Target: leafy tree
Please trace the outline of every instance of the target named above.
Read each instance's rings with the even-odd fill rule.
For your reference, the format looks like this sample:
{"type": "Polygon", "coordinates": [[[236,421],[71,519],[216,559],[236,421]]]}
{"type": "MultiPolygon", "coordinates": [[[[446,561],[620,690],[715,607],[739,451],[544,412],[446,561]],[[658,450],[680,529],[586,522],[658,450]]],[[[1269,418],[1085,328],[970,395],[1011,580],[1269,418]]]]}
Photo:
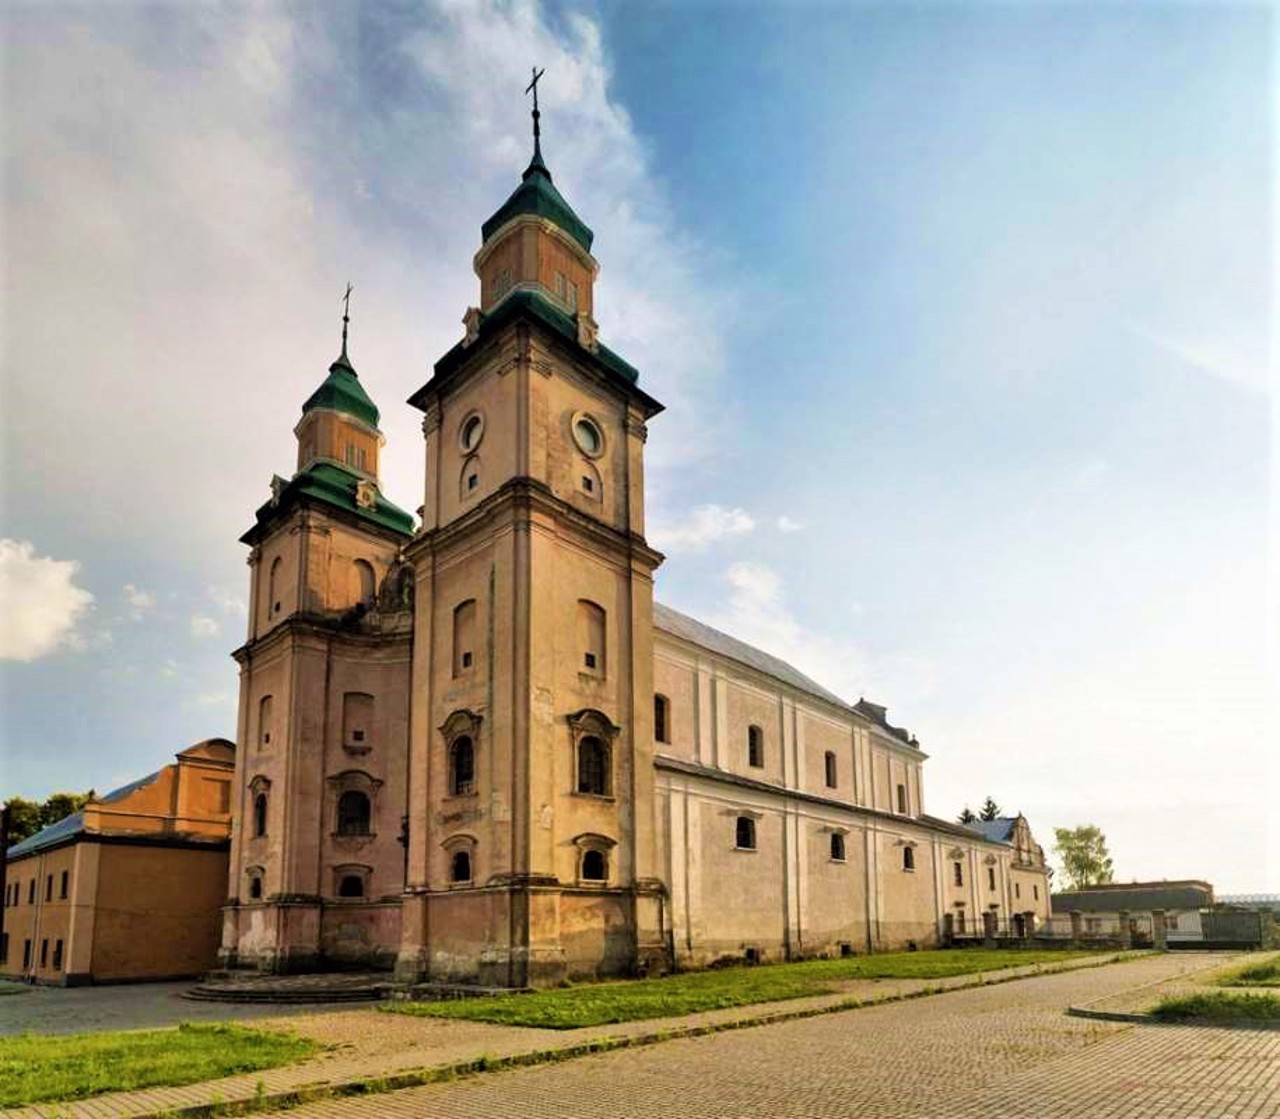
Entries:
{"type": "Polygon", "coordinates": [[[1055,828],[1055,850],[1059,856],[1069,889],[1080,889],[1111,882],[1113,878],[1113,865],[1102,830],[1095,825],[1081,825],[1074,828],[1055,828]]]}
{"type": "Polygon", "coordinates": [[[979,818],[983,821],[989,822],[997,819],[1001,814],[1001,808],[989,794],[983,804],[979,812],[979,818]]]}
{"type": "Polygon", "coordinates": [[[7,840],[10,845],[20,842],[41,829],[40,816],[41,806],[39,802],[28,800],[20,796],[12,796],[5,801],[4,806],[7,823],[7,840]]]}
{"type": "Polygon", "coordinates": [[[7,818],[7,841],[10,846],[21,842],[42,829],[81,809],[93,793],[53,793],[43,802],[32,801],[20,796],[13,796],[4,802],[7,818]]]}
{"type": "Polygon", "coordinates": [[[958,817],[958,822],[965,825],[971,824],[976,821],[978,817],[973,812],[967,804],[961,813],[958,817]]]}

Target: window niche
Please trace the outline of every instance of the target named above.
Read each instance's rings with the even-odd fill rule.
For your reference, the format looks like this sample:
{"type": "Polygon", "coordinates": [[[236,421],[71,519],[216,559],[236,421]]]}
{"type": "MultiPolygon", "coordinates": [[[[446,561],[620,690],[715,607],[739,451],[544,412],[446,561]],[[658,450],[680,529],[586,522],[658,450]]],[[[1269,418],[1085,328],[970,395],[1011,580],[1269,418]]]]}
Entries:
{"type": "Polygon", "coordinates": [[[751,725],[748,729],[748,766],[755,768],[763,768],[765,764],[764,755],[764,737],[762,728],[756,725],[751,725]]]}
{"type": "Polygon", "coordinates": [[[247,898],[251,901],[261,901],[264,897],[265,870],[262,866],[254,865],[245,869],[247,898]]]}
{"type": "Polygon", "coordinates": [[[456,606],[453,612],[453,647],[452,658],[454,679],[471,672],[476,665],[477,641],[477,604],[475,599],[468,599],[456,606]]]}
{"type": "Polygon", "coordinates": [[[612,798],[613,794],[613,744],[620,730],[602,712],[592,709],[584,709],[568,717],[572,740],[575,778],[574,790],[576,794],[612,798]]]}
{"type": "Polygon", "coordinates": [[[269,569],[268,584],[268,618],[274,618],[282,612],[282,604],[281,599],[283,578],[282,569],[283,563],[281,557],[277,556],[272,561],[269,569]]]}
{"type": "Polygon", "coordinates": [[[576,617],[576,628],[577,644],[581,657],[578,667],[580,675],[601,679],[606,678],[606,611],[593,601],[582,599],[577,602],[576,617]]]}
{"type": "Polygon", "coordinates": [[[654,701],[654,733],[655,741],[661,743],[670,743],[670,701],[665,695],[655,694],[654,701]]]}
{"type": "Polygon", "coordinates": [[[273,696],[269,694],[261,697],[258,706],[258,745],[260,749],[271,745],[273,730],[273,696]]]}
{"type": "Polygon", "coordinates": [[[916,844],[911,841],[898,841],[901,842],[902,858],[901,866],[903,871],[910,872],[916,870],[916,844]]]}
{"type": "Polygon", "coordinates": [[[374,811],[377,793],[384,782],[361,770],[348,770],[327,778],[332,800],[333,837],[345,839],[366,839],[375,837],[376,833],[373,828],[374,811]]]}
{"type": "Polygon", "coordinates": [[[847,830],[839,828],[831,828],[829,838],[829,859],[834,862],[843,863],[847,861],[847,830]]]}
{"type": "Polygon", "coordinates": [[[461,709],[453,712],[439,728],[444,744],[447,780],[445,795],[452,797],[471,796],[477,793],[477,745],[480,739],[482,717],[469,710],[461,709]]]}
{"type": "Polygon", "coordinates": [[[370,608],[375,604],[376,596],[376,577],[372,565],[364,559],[358,559],[353,562],[350,579],[350,597],[353,604],[370,608]]]}
{"type": "Polygon", "coordinates": [[[333,867],[333,896],[341,900],[350,901],[368,900],[370,894],[370,883],[373,867],[363,864],[342,864],[333,867]]]}
{"type": "Polygon", "coordinates": [[[824,755],[824,776],[826,788],[836,788],[838,784],[838,771],[836,754],[832,751],[826,751],[824,755]]]}
{"type": "Polygon", "coordinates": [[[900,783],[896,785],[897,812],[904,815],[908,813],[908,807],[907,792],[905,784],[900,783]]]}
{"type": "Polygon", "coordinates": [[[472,835],[460,832],[445,839],[442,844],[446,857],[446,872],[448,885],[453,888],[474,886],[476,879],[476,859],[477,839],[472,835]]]}
{"type": "Polygon", "coordinates": [[[268,834],[269,814],[269,792],[271,785],[270,779],[259,774],[251,780],[248,787],[251,796],[252,814],[252,834],[253,838],[264,837],[268,834]]]}
{"type": "Polygon", "coordinates": [[[597,833],[584,833],[575,837],[573,842],[577,850],[577,881],[579,885],[602,887],[608,884],[610,876],[610,854],[617,842],[610,837],[597,833]]]}
{"type": "Polygon", "coordinates": [[[344,750],[352,754],[362,755],[370,752],[373,745],[373,732],[375,708],[375,700],[371,694],[356,692],[346,692],[343,697],[343,723],[342,742],[344,750]]]}

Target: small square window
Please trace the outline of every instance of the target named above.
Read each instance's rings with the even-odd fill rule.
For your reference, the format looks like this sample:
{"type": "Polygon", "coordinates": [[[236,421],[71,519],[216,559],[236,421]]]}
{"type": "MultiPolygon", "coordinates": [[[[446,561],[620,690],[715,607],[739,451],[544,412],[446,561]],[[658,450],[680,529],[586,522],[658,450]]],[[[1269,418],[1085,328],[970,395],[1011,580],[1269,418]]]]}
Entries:
{"type": "Polygon", "coordinates": [[[475,489],[478,485],[478,474],[470,474],[467,479],[467,487],[469,491],[475,489]]]}
{"type": "Polygon", "coordinates": [[[591,477],[583,475],[582,480],[582,486],[585,492],[590,493],[594,492],[594,481],[591,477]]]}
{"type": "Polygon", "coordinates": [[[265,745],[270,743],[271,739],[271,735],[270,731],[264,731],[262,736],[263,744],[265,745]]]}
{"type": "Polygon", "coordinates": [[[586,668],[595,670],[597,662],[596,654],[590,652],[584,653],[584,663],[586,668]]]}
{"type": "Polygon", "coordinates": [[[352,742],[360,743],[365,740],[365,733],[363,729],[352,729],[352,742]]]}
{"type": "Polygon", "coordinates": [[[464,669],[471,667],[473,662],[473,655],[471,651],[466,651],[461,654],[461,664],[464,669]]]}

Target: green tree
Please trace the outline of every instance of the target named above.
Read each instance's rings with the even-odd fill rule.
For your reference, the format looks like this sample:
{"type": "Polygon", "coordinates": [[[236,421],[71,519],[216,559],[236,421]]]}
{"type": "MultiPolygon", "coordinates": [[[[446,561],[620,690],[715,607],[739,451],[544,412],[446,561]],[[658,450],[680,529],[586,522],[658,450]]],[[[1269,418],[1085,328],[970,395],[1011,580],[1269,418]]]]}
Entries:
{"type": "Polygon", "coordinates": [[[40,821],[41,827],[46,827],[61,820],[82,808],[93,792],[81,793],[58,792],[50,795],[40,807],[40,821]]]}
{"type": "Polygon", "coordinates": [[[989,822],[996,820],[1000,815],[1002,810],[989,794],[983,804],[979,812],[979,818],[983,821],[989,822]]]}
{"type": "Polygon", "coordinates": [[[18,796],[12,796],[3,803],[7,821],[7,840],[10,845],[18,843],[41,829],[40,817],[41,807],[40,803],[18,796]]]}
{"type": "Polygon", "coordinates": [[[1055,850],[1059,856],[1069,889],[1080,889],[1113,881],[1113,865],[1102,830],[1095,825],[1080,825],[1074,828],[1055,828],[1055,850]]]}
{"type": "Polygon", "coordinates": [[[972,824],[978,818],[972,810],[966,805],[958,817],[958,822],[965,825],[972,824]]]}

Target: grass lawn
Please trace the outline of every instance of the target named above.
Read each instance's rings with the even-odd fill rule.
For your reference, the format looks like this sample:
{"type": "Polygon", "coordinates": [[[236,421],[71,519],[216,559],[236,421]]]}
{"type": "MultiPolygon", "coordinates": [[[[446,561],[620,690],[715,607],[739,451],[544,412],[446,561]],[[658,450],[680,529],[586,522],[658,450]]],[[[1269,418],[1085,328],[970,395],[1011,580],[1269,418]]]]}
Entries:
{"type": "Polygon", "coordinates": [[[1280,996],[1265,994],[1215,992],[1211,993],[1166,998],[1151,1011],[1151,1016],[1164,1021],[1186,1021],[1195,1020],[1221,1022],[1248,1020],[1280,1020],[1280,996]]]}
{"type": "Polygon", "coordinates": [[[1280,957],[1274,957],[1269,960],[1235,969],[1218,979],[1218,985],[1227,987],[1236,986],[1256,986],[1280,987],[1280,957]]]}
{"type": "Polygon", "coordinates": [[[79,1099],[106,1092],[188,1084],[234,1074],[276,1067],[302,1059],[316,1049],[315,1043],[304,1039],[225,1024],[184,1024],[174,1029],[108,1032],[66,1036],[28,1035],[0,1038],[0,1107],[79,1099]]]}
{"type": "Polygon", "coordinates": [[[841,980],[885,978],[943,978],[1011,967],[1058,962],[1098,955],[1087,951],[987,950],[972,949],[888,954],[692,972],[661,978],[585,984],[527,994],[436,1002],[392,1002],[379,1008],[388,1012],[483,1021],[510,1025],[564,1029],[691,1014],[704,1011],[832,993],[841,980]]]}

